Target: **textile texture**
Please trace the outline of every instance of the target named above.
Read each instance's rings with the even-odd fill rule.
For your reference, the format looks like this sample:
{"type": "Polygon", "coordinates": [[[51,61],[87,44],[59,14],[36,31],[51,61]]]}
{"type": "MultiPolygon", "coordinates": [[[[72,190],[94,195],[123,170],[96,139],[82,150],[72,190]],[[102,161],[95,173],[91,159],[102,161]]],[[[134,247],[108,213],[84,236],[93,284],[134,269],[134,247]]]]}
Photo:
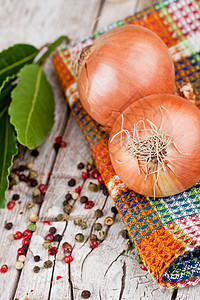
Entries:
{"type": "Polygon", "coordinates": [[[115,173],[109,157],[108,146],[108,136],[94,120],[84,110],[79,99],[76,82],[76,70],[73,63],[83,47],[91,44],[96,37],[113,28],[128,23],[138,24],[148,28],[157,33],[167,45],[175,63],[177,87],[182,87],[183,83],[190,82],[194,90],[197,106],[199,106],[200,98],[200,0],[165,0],[134,15],[109,26],[103,30],[92,34],[89,38],[68,46],[62,46],[55,51],[52,58],[61,83],[72,111],[88,142],[97,166],[120,214],[133,240],[137,247],[143,261],[149,272],[156,281],[163,286],[171,288],[178,288],[193,285],[200,282],[200,182],[190,189],[177,195],[165,198],[153,199],[139,195],[126,187],[115,173]]]}

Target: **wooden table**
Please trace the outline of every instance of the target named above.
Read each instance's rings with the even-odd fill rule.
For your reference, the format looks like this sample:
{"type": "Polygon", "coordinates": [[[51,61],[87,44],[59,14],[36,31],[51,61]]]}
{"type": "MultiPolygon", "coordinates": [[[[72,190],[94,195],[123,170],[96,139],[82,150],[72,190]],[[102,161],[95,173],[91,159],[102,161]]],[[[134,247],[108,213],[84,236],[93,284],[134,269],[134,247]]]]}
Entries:
{"type": "MultiPolygon", "coordinates": [[[[25,164],[29,162],[34,162],[34,169],[38,171],[38,183],[47,183],[49,172],[52,174],[45,200],[41,206],[37,205],[30,209],[26,209],[26,205],[31,199],[31,189],[22,183],[14,187],[12,191],[7,191],[7,200],[11,200],[13,193],[19,193],[21,204],[17,203],[13,210],[0,210],[1,223],[0,232],[1,243],[0,258],[0,264],[8,264],[8,273],[0,274],[0,299],[23,299],[37,300],[82,299],[80,295],[83,290],[88,290],[92,293],[90,299],[96,300],[171,299],[198,299],[199,286],[173,291],[158,286],[147,272],[142,270],[135,259],[136,249],[129,251],[127,255],[123,255],[123,246],[127,241],[123,239],[120,233],[124,226],[118,214],[115,218],[114,225],[108,228],[104,223],[105,216],[114,216],[110,209],[113,205],[111,197],[107,197],[100,191],[96,193],[89,192],[87,188],[90,178],[84,182],[81,176],[81,171],[77,169],[77,164],[82,161],[86,163],[91,155],[83,136],[75,120],[68,110],[65,99],[50,59],[48,59],[45,68],[47,76],[53,87],[56,105],[56,114],[54,127],[42,145],[38,148],[40,155],[36,158],[30,155],[30,151],[26,150],[23,156],[16,160],[15,165],[25,164]],[[51,226],[55,226],[58,233],[64,235],[61,243],[55,243],[58,247],[58,252],[62,253],[62,243],[67,242],[73,245],[73,262],[68,264],[53,257],[48,256],[48,251],[41,247],[50,227],[43,221],[51,221],[51,226]],[[84,186],[81,195],[85,195],[95,202],[94,208],[90,210],[85,210],[79,200],[72,201],[73,209],[68,221],[55,221],[56,215],[63,213],[62,204],[66,193],[75,189],[69,188],[67,183],[70,178],[76,178],[76,185],[84,186]],[[37,228],[32,237],[24,266],[21,271],[16,270],[17,250],[21,245],[21,240],[9,240],[9,235],[18,231],[24,231],[30,222],[28,217],[32,214],[38,214],[37,228]],[[94,232],[93,226],[96,221],[94,211],[98,208],[102,209],[104,216],[98,220],[107,234],[106,239],[95,249],[91,249],[89,245],[89,235],[94,232]],[[67,148],[60,149],[57,155],[53,147],[54,141],[56,136],[62,136],[67,143],[67,148]],[[72,222],[77,215],[86,221],[88,226],[86,230],[82,230],[72,222]],[[83,232],[85,239],[83,243],[75,242],[75,234],[79,232],[83,232]],[[49,269],[43,268],[43,262],[49,259],[53,262],[53,267],[49,269]],[[4,228],[5,221],[13,223],[13,228],[9,231],[4,228]],[[41,259],[37,264],[32,258],[36,255],[40,255],[41,259]],[[39,273],[34,273],[33,268],[37,265],[41,268],[39,273]],[[63,276],[58,281],[57,276],[63,276]]],[[[128,0],[123,2],[113,3],[102,0],[35,0],[31,1],[23,0],[0,0],[1,7],[0,12],[0,46],[1,50],[16,43],[30,43],[38,47],[54,40],[61,35],[66,34],[74,41],[89,35],[94,31],[106,26],[113,22],[123,18],[156,2],[151,0],[128,0]]]]}

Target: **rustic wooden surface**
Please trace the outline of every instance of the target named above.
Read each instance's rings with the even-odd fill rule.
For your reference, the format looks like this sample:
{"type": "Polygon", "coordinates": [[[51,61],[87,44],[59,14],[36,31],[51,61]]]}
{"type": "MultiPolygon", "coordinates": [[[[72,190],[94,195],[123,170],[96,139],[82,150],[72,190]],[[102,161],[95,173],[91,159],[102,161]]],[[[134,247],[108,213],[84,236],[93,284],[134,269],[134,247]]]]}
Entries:
{"type": "MultiPolygon", "coordinates": [[[[111,197],[104,196],[101,192],[92,193],[87,190],[88,180],[84,181],[81,177],[81,173],[76,166],[80,161],[87,162],[91,155],[86,143],[77,124],[68,111],[65,99],[50,59],[48,59],[45,68],[47,76],[53,87],[55,96],[56,108],[56,115],[54,127],[49,135],[38,149],[41,155],[34,159],[28,149],[22,157],[16,160],[16,165],[34,162],[34,169],[39,172],[38,179],[39,183],[47,183],[49,172],[53,173],[49,185],[45,200],[41,206],[37,205],[30,209],[26,209],[26,203],[30,201],[31,190],[26,184],[22,183],[14,187],[12,191],[7,191],[7,199],[11,200],[13,193],[19,193],[21,204],[17,204],[13,210],[0,210],[1,225],[0,230],[1,249],[0,254],[0,265],[7,264],[10,270],[5,274],[0,274],[0,299],[39,300],[57,300],[61,299],[80,300],[82,290],[90,290],[92,300],[108,300],[171,299],[197,299],[199,287],[188,288],[178,291],[172,291],[158,286],[147,272],[140,269],[140,265],[135,260],[136,249],[130,250],[127,256],[123,255],[123,245],[125,241],[119,233],[125,227],[117,214],[114,225],[109,228],[104,223],[105,216],[113,216],[111,209],[113,205],[111,197]],[[44,224],[43,220],[50,220],[57,229],[57,233],[64,235],[61,243],[55,243],[58,248],[58,252],[62,252],[62,243],[66,241],[72,244],[74,248],[73,253],[74,261],[69,265],[53,257],[48,256],[48,252],[42,246],[50,225],[44,224]],[[90,210],[85,210],[79,200],[71,202],[73,209],[67,222],[55,222],[55,216],[62,212],[62,204],[66,192],[75,190],[68,187],[67,182],[70,178],[76,178],[76,185],[84,186],[81,195],[86,195],[95,202],[95,206],[90,210]],[[16,253],[21,244],[21,240],[10,241],[9,235],[19,230],[24,231],[29,223],[29,216],[34,213],[38,214],[37,230],[32,237],[23,270],[18,272],[15,268],[16,253]],[[106,238],[97,248],[92,250],[89,246],[89,235],[94,232],[93,226],[95,222],[94,211],[98,208],[102,208],[104,215],[99,220],[107,234],[106,238]],[[67,148],[60,149],[57,156],[53,147],[55,137],[61,135],[68,144],[67,148]],[[82,230],[72,222],[77,215],[87,222],[88,229],[82,230]],[[74,237],[77,232],[82,232],[85,237],[84,243],[76,243],[74,237]],[[49,259],[53,261],[53,269],[43,269],[43,262],[49,259]],[[14,225],[10,232],[3,228],[5,221],[11,221],[14,225]],[[41,270],[37,275],[32,271],[35,265],[41,266],[41,270]],[[33,259],[34,255],[40,255],[42,261],[35,263],[33,259]],[[57,276],[63,277],[56,281],[57,276]]],[[[0,51],[15,43],[30,43],[38,47],[54,40],[61,35],[66,34],[73,40],[78,40],[107,25],[155,3],[151,0],[129,0],[115,3],[102,0],[35,0],[31,1],[23,0],[0,0],[0,30],[1,36],[0,51]]]]}

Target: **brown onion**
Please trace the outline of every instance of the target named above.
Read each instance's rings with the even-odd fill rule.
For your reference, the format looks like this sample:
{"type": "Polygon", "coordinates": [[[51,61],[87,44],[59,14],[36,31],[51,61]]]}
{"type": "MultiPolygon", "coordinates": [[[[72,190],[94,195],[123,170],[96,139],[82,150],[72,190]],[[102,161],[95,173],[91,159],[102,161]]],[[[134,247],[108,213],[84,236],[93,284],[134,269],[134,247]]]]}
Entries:
{"type": "Polygon", "coordinates": [[[181,192],[191,187],[200,180],[200,112],[198,108],[189,101],[179,96],[167,95],[153,95],[145,97],[132,104],[127,108],[123,112],[117,119],[111,131],[109,146],[109,150],[112,163],[115,170],[120,179],[131,189],[145,196],[162,197],[173,195],[181,192]]]}
{"type": "Polygon", "coordinates": [[[157,34],[146,28],[131,24],[118,27],[107,32],[97,38],[93,45],[84,49],[81,55],[81,62],[78,77],[78,89],[82,105],[91,117],[104,126],[111,127],[118,116],[124,109],[137,100],[145,96],[153,94],[168,93],[174,94],[175,90],[175,75],[173,62],[167,47],[157,34]]]}

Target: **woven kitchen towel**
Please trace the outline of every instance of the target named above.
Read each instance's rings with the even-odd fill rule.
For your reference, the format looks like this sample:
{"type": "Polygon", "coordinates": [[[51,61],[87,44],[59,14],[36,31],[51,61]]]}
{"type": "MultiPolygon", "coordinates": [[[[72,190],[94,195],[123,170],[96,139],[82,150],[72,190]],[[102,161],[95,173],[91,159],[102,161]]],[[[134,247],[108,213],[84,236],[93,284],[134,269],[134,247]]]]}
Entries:
{"type": "Polygon", "coordinates": [[[175,288],[193,285],[200,282],[200,182],[188,190],[175,196],[155,200],[140,195],[127,188],[117,176],[110,161],[108,149],[108,137],[106,133],[102,132],[100,127],[84,110],[79,100],[76,82],[76,72],[73,62],[83,47],[91,44],[96,37],[113,28],[128,23],[142,25],[157,33],[167,45],[174,60],[176,71],[176,83],[179,88],[184,83],[190,82],[194,90],[197,106],[200,102],[200,0],[165,0],[153,6],[134,15],[109,26],[105,29],[95,33],[87,39],[72,45],[58,48],[53,55],[53,61],[73,114],[81,128],[88,142],[97,166],[107,186],[121,217],[130,233],[147,268],[154,279],[163,286],[175,288]]]}

